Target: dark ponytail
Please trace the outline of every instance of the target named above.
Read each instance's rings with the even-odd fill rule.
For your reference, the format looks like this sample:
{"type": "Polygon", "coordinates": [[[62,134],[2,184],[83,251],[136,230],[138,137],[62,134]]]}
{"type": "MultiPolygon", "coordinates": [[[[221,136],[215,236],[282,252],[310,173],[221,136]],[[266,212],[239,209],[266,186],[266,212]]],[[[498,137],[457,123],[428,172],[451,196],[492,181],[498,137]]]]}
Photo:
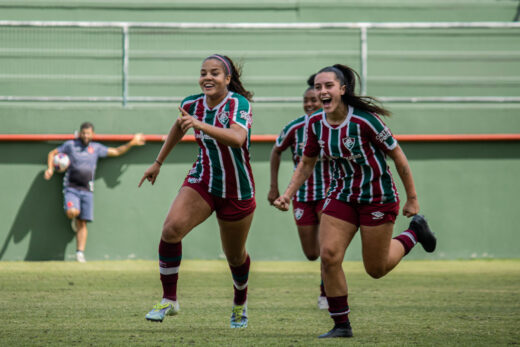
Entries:
{"type": "Polygon", "coordinates": [[[306,82],[308,86],[305,90],[304,94],[305,93],[310,90],[313,89],[314,89],[314,81],[316,74],[316,73],[309,76],[306,82]]]}
{"type": "Polygon", "coordinates": [[[358,109],[378,114],[384,116],[390,116],[391,112],[385,108],[378,105],[379,101],[373,97],[367,96],[360,96],[355,94],[356,79],[360,80],[359,76],[355,70],[347,66],[339,64],[335,64],[335,65],[323,68],[317,73],[328,72],[333,72],[342,85],[346,85],[346,91],[344,95],[342,95],[342,100],[345,105],[350,105],[358,109]]]}
{"type": "Polygon", "coordinates": [[[231,91],[241,95],[245,97],[248,101],[252,101],[253,93],[246,90],[242,84],[240,79],[242,66],[235,65],[233,61],[227,56],[223,55],[213,54],[204,60],[213,59],[218,60],[223,66],[226,75],[231,75],[231,79],[228,88],[231,91]]]}

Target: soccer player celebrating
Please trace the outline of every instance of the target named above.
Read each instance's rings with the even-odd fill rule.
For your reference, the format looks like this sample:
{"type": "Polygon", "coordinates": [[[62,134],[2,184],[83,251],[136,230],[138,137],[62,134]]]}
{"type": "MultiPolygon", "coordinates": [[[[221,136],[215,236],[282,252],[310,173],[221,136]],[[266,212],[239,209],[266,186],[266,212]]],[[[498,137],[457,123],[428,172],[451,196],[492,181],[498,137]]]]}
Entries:
{"type": "Polygon", "coordinates": [[[68,155],[70,159],[70,164],[64,176],[63,181],[64,207],[67,217],[71,219],[71,225],[72,229],[76,234],[76,241],[77,247],[76,256],[76,260],[82,263],[86,262],[84,252],[86,245],[88,232],[87,229],[87,222],[93,221],[93,197],[94,177],[98,159],[105,157],[116,157],[125,153],[133,146],[140,146],[145,144],[145,140],[143,135],[139,133],[134,135],[131,141],[118,147],[107,147],[97,142],[92,141],[94,134],[94,125],[89,122],[85,122],[80,126],[79,137],[73,140],[67,141],[57,148],[52,150],[48,153],[47,164],[47,169],[44,174],[45,180],[50,180],[54,173],[54,167],[53,163],[54,157],[57,153],[64,153],[68,155]]]}
{"type": "Polygon", "coordinates": [[[320,222],[319,237],[321,264],[330,315],[335,323],[333,329],[319,337],[324,338],[353,336],[348,316],[349,312],[347,284],[342,267],[342,262],[347,248],[359,227],[361,234],[363,264],[368,274],[374,278],[381,278],[394,268],[418,241],[427,252],[433,252],[436,246],[436,239],[423,216],[418,215],[419,205],[412,175],[406,157],[392,134],[380,118],[381,115],[390,115],[389,111],[375,104],[373,98],[355,95],[356,72],[347,66],[338,64],[320,69],[315,78],[315,89],[322,104],[322,110],[310,117],[307,128],[307,140],[303,156],[284,194],[273,203],[281,210],[288,210],[291,198],[310,175],[321,151],[334,162],[334,172],[320,222]],[[403,215],[413,218],[408,229],[392,239],[394,222],[399,212],[399,197],[386,160],[386,155],[393,159],[406,192],[406,201],[403,208],[403,215]]]}
{"type": "Polygon", "coordinates": [[[232,274],[234,286],[234,297],[230,324],[231,328],[246,328],[248,323],[247,310],[247,295],[250,260],[245,245],[256,205],[254,195],[254,183],[249,156],[250,137],[252,117],[250,102],[253,95],[244,88],[240,79],[240,72],[229,57],[215,54],[204,59],[200,71],[199,83],[202,93],[185,98],[179,108],[181,115],[174,123],[155,161],[145,172],[138,186],[146,179],[153,185],[168,154],[190,128],[194,129],[196,140],[200,148],[198,157],[171,206],[163,226],[161,239],[159,245],[159,269],[163,290],[163,299],[145,316],[148,321],[162,321],[166,315],[174,315],[180,310],[176,292],[179,268],[182,256],[182,239],[195,227],[204,221],[215,211],[219,225],[222,246],[232,274]]]}
{"type": "MultiPolygon", "coordinates": [[[[311,261],[316,260],[319,256],[318,230],[319,220],[329,184],[331,175],[329,162],[326,157],[320,156],[311,175],[299,189],[293,198],[293,212],[304,254],[311,261]]],[[[303,103],[304,115],[288,123],[283,129],[276,141],[271,153],[270,164],[271,179],[270,190],[268,194],[268,201],[272,204],[280,195],[278,185],[278,174],[282,152],[290,147],[295,169],[302,156],[305,143],[306,126],[310,115],[320,109],[321,103],[313,87],[314,75],[308,79],[309,86],[304,94],[303,103]]],[[[327,309],[328,305],[322,280],[320,287],[320,294],[318,298],[318,308],[327,309]]]]}

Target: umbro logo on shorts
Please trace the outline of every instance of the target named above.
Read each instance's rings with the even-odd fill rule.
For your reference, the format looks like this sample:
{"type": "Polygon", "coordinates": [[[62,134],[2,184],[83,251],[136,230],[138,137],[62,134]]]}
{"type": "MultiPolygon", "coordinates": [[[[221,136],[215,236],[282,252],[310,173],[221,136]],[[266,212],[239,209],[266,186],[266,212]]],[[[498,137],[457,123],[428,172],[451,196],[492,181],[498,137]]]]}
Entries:
{"type": "Polygon", "coordinates": [[[378,220],[383,218],[385,214],[381,212],[377,211],[375,212],[370,213],[372,214],[372,219],[374,220],[378,220]]]}

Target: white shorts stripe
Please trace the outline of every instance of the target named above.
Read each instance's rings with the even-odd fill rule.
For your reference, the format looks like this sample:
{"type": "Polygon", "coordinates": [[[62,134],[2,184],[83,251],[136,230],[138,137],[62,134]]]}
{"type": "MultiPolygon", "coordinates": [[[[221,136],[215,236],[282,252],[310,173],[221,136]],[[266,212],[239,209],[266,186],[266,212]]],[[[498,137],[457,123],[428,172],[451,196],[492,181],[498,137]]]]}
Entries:
{"type": "Polygon", "coordinates": [[[161,267],[159,268],[160,272],[160,274],[164,275],[168,275],[177,274],[179,271],[179,266],[175,267],[173,267],[165,268],[161,267]]]}

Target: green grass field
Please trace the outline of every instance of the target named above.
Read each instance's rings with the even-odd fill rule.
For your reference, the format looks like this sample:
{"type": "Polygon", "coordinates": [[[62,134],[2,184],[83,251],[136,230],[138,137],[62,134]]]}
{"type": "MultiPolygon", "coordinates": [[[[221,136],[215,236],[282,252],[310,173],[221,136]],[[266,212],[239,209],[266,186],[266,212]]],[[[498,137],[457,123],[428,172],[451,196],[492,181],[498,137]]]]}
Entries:
{"type": "Polygon", "coordinates": [[[468,346],[513,345],[520,343],[520,260],[470,261],[405,261],[383,279],[373,280],[364,271],[360,262],[344,262],[350,289],[349,301],[354,338],[318,340],[316,336],[327,331],[333,326],[327,312],[318,310],[316,304],[319,281],[319,262],[254,262],[251,270],[249,296],[249,328],[241,330],[228,328],[232,294],[231,276],[224,261],[186,261],[182,263],[179,282],[180,314],[166,319],[162,324],[145,321],[144,316],[162,294],[156,261],[122,261],[78,263],[70,262],[0,262],[0,346],[279,346],[368,345],[401,346],[405,345],[468,346]]]}

